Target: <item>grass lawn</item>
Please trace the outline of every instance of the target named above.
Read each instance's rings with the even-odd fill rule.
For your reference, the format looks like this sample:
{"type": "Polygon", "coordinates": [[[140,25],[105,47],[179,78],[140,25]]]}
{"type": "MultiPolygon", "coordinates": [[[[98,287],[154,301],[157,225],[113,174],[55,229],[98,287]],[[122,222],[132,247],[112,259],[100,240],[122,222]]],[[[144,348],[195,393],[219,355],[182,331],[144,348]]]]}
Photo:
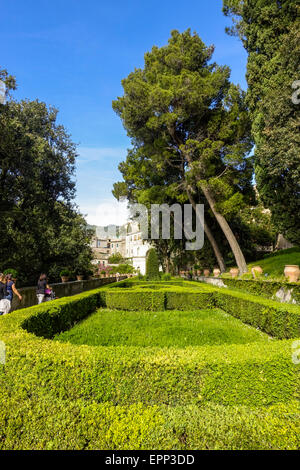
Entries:
{"type": "Polygon", "coordinates": [[[264,274],[268,273],[268,278],[279,279],[284,279],[284,271],[285,265],[300,265],[300,248],[296,247],[289,249],[280,251],[269,256],[265,258],[252,263],[248,265],[250,271],[253,266],[259,265],[263,268],[264,274]]]}
{"type": "Polygon", "coordinates": [[[269,341],[269,336],[218,309],[212,310],[182,311],[142,312],[116,311],[101,309],[71,329],[56,336],[55,339],[62,342],[69,342],[75,344],[86,344],[92,346],[123,346],[121,345],[144,347],[177,347],[230,344],[244,344],[255,342],[269,341]]]}

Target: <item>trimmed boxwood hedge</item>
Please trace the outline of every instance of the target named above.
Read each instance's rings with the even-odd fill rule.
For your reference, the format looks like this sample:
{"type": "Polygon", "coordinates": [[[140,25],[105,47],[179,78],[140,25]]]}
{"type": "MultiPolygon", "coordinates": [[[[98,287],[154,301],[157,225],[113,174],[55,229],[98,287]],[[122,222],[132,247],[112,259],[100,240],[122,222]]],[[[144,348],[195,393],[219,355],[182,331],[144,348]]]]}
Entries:
{"type": "Polygon", "coordinates": [[[100,307],[107,307],[111,309],[134,310],[148,310],[157,311],[167,309],[187,310],[197,308],[201,309],[209,307],[215,307],[220,308],[247,323],[279,339],[300,337],[300,306],[281,303],[245,293],[227,289],[222,289],[195,283],[186,282],[183,287],[171,286],[166,289],[153,290],[145,288],[141,289],[136,285],[129,289],[114,289],[105,287],[69,298],[61,299],[49,304],[43,304],[39,307],[32,307],[32,314],[25,320],[23,327],[29,331],[46,338],[52,338],[55,334],[70,328],[76,323],[100,307]]]}
{"type": "MultiPolygon", "coordinates": [[[[299,442],[299,411],[292,402],[299,399],[299,367],[291,361],[291,340],[270,340],[270,344],[254,343],[243,345],[190,347],[185,349],[171,348],[103,347],[79,346],[51,341],[53,335],[69,328],[107,302],[117,302],[115,295],[121,295],[122,310],[130,293],[133,297],[128,302],[131,307],[141,295],[141,290],[103,288],[18,311],[0,318],[0,338],[6,345],[7,360],[5,365],[0,365],[0,449],[21,448],[167,448],[298,448],[299,442]]],[[[186,299],[193,303],[207,301],[233,313],[243,320],[276,333],[278,337],[296,336],[299,307],[280,304],[240,293],[201,286],[198,293],[188,282],[189,288],[172,287],[165,290],[152,291],[152,295],[145,289],[142,294],[150,306],[157,302],[167,308],[175,304],[183,306],[186,299]],[[247,307],[251,308],[251,314],[247,315],[247,307]]]]}
{"type": "Polygon", "coordinates": [[[252,326],[259,328],[263,331],[275,337],[280,339],[298,337],[300,336],[300,306],[281,303],[241,292],[225,289],[216,289],[214,295],[215,305],[252,326]]]}
{"type": "Polygon", "coordinates": [[[292,298],[300,305],[300,283],[294,283],[274,281],[260,280],[262,279],[253,280],[233,279],[221,278],[224,284],[232,289],[237,289],[243,291],[247,293],[252,293],[258,295],[263,296],[270,299],[272,297],[276,301],[275,295],[280,289],[284,289],[285,291],[290,290],[292,291],[292,298]]]}
{"type": "Polygon", "coordinates": [[[123,406],[118,405],[114,406],[109,403],[100,404],[93,402],[87,403],[82,400],[71,401],[59,400],[52,401],[28,399],[20,401],[16,397],[4,395],[2,400],[7,406],[0,406],[0,449],[77,450],[113,449],[118,450],[151,450],[155,449],[168,450],[221,450],[267,450],[294,450],[300,448],[299,416],[300,412],[299,403],[294,402],[287,405],[279,404],[268,408],[228,407],[208,403],[206,407],[190,406],[149,406],[142,404],[123,406]]]}

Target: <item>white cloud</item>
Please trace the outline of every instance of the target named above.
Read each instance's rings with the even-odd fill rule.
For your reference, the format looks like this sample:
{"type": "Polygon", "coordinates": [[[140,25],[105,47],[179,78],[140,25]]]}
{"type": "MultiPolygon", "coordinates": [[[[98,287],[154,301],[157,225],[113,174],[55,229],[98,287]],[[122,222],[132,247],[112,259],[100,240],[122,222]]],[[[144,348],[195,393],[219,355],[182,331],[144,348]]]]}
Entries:
{"type": "Polygon", "coordinates": [[[89,224],[94,225],[100,226],[115,225],[121,225],[125,224],[128,219],[129,215],[127,208],[127,201],[118,202],[117,200],[112,199],[108,199],[96,205],[89,204],[87,205],[82,204],[80,207],[81,213],[86,214],[86,219],[89,224]]]}

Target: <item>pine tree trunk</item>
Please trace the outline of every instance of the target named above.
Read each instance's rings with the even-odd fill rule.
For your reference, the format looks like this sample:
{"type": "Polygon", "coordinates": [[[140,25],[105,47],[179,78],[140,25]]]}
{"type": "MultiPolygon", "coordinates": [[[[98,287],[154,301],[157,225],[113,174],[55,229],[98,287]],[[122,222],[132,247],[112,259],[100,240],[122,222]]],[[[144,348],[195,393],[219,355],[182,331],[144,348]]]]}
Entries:
{"type": "MultiPolygon", "coordinates": [[[[226,267],[224,259],[216,241],[211,231],[206,222],[204,222],[204,230],[207,237],[213,249],[219,268],[221,272],[222,273],[226,271],[226,267]]],[[[187,192],[189,199],[189,200],[195,211],[196,211],[196,204],[189,190],[187,188],[187,192]]]]}
{"type": "Polygon", "coordinates": [[[207,237],[212,247],[220,269],[221,273],[225,272],[226,270],[224,259],[221,253],[217,243],[213,235],[206,222],[204,224],[204,230],[207,237]]]}
{"type": "Polygon", "coordinates": [[[224,216],[217,211],[215,207],[215,203],[214,199],[209,190],[205,185],[201,185],[201,188],[208,202],[210,207],[218,222],[225,236],[229,243],[235,258],[240,274],[245,274],[248,270],[247,265],[243,254],[235,236],[230,227],[224,216]]]}

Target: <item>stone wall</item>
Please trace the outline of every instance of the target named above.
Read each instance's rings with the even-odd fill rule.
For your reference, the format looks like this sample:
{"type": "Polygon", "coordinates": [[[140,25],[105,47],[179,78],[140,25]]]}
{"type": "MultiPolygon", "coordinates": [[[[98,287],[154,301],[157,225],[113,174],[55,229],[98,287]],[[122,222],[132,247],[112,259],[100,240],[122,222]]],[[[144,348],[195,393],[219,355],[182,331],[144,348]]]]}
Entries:
{"type": "MultiPolygon", "coordinates": [[[[80,281],[75,281],[63,283],[50,284],[57,297],[61,298],[62,297],[71,296],[86,291],[90,290],[95,289],[109,283],[116,282],[116,278],[103,278],[99,279],[95,279],[80,281]]],[[[32,287],[20,288],[19,289],[17,285],[18,290],[23,297],[21,302],[19,302],[18,297],[14,295],[12,306],[12,310],[33,306],[33,305],[37,304],[36,291],[36,287],[32,287]]],[[[126,278],[126,276],[121,276],[120,279],[126,278]]]]}

